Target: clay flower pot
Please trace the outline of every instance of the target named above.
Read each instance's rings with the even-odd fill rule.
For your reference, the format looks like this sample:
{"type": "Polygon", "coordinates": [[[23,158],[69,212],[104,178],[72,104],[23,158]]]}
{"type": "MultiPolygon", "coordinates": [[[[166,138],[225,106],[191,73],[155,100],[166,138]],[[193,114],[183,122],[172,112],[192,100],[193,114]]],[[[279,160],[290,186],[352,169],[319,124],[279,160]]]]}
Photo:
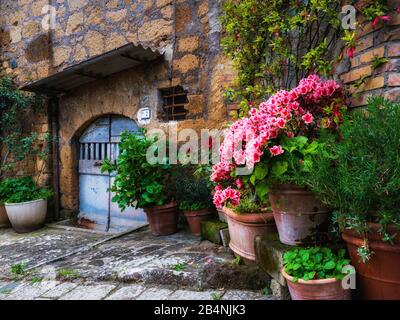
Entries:
{"type": "Polygon", "coordinates": [[[213,218],[214,214],[210,208],[206,208],[202,209],[193,211],[183,211],[189,225],[191,231],[194,235],[199,236],[201,235],[201,222],[213,218]]]}
{"type": "Polygon", "coordinates": [[[280,239],[282,243],[295,246],[314,243],[316,235],[328,228],[326,225],[331,212],[324,207],[314,194],[303,188],[291,185],[281,185],[273,188],[269,193],[269,198],[272,208],[280,239]]]}
{"type": "Polygon", "coordinates": [[[381,237],[378,231],[380,227],[380,224],[369,223],[370,231],[368,235],[369,245],[370,249],[374,252],[370,260],[365,263],[361,262],[357,252],[357,248],[363,245],[364,241],[362,237],[356,232],[351,230],[343,230],[342,237],[346,241],[352,264],[355,267],[357,276],[357,286],[363,299],[376,300],[400,300],[400,274],[399,270],[400,264],[400,235],[395,227],[391,225],[387,226],[390,234],[398,233],[392,244],[382,241],[381,237]]]}
{"type": "Polygon", "coordinates": [[[283,276],[286,280],[292,300],[351,300],[351,289],[343,289],[341,281],[334,278],[317,280],[313,280],[305,281],[299,278],[297,282],[293,282],[293,277],[287,274],[283,268],[281,272],[283,276]]]}
{"type": "Polygon", "coordinates": [[[5,228],[10,226],[10,222],[8,218],[4,204],[0,204],[0,228],[5,228]]]}
{"type": "Polygon", "coordinates": [[[25,233],[34,231],[39,229],[43,227],[46,219],[47,209],[47,200],[36,200],[22,203],[10,204],[6,203],[5,206],[8,217],[14,230],[19,233],[25,233]]]}
{"type": "Polygon", "coordinates": [[[164,236],[173,234],[178,231],[178,224],[179,214],[177,209],[177,205],[174,201],[170,203],[165,205],[159,206],[155,206],[146,208],[145,210],[152,234],[155,236],[164,236]]]}
{"type": "Polygon", "coordinates": [[[229,229],[230,239],[229,246],[233,252],[248,261],[253,263],[256,259],[255,252],[255,237],[270,232],[275,232],[276,230],[273,220],[273,215],[271,212],[261,213],[241,214],[237,214],[228,208],[224,207],[224,212],[227,219],[229,229]]]}

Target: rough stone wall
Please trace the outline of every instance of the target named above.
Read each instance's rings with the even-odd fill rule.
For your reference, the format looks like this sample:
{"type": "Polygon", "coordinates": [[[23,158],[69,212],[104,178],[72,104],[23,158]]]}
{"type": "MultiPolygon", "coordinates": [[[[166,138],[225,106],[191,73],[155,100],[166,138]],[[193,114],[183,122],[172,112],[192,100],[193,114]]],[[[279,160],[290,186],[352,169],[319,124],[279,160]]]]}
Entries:
{"type": "Polygon", "coordinates": [[[349,60],[347,67],[341,72],[340,77],[344,84],[348,85],[349,89],[352,94],[352,105],[355,107],[361,107],[367,104],[368,97],[378,95],[394,101],[400,101],[400,14],[395,13],[394,9],[400,6],[400,0],[388,1],[391,8],[391,20],[384,26],[381,22],[373,29],[372,23],[360,20],[356,30],[356,35],[358,43],[354,57],[349,60]],[[389,61],[376,69],[373,68],[372,63],[374,57],[386,57],[389,61]],[[357,89],[354,84],[363,77],[365,81],[357,89]]]}
{"type": "MultiPolygon", "coordinates": [[[[79,201],[76,152],[75,145],[80,133],[95,119],[105,114],[120,114],[135,120],[138,108],[151,106],[153,116],[159,113],[160,104],[159,89],[180,84],[188,93],[188,103],[185,107],[188,111],[187,120],[170,123],[154,118],[147,127],[168,129],[171,125],[176,125],[178,129],[191,128],[198,130],[204,128],[221,128],[225,121],[227,112],[223,95],[225,89],[234,76],[231,64],[220,52],[220,26],[218,20],[222,0],[95,0],[91,1],[73,0],[1,0],[0,5],[0,32],[2,65],[5,73],[14,77],[20,85],[38,80],[93,57],[130,43],[152,48],[163,53],[166,60],[122,72],[79,88],[59,98],[60,108],[60,160],[61,204],[64,209],[77,210],[79,201]],[[52,5],[56,11],[55,29],[48,31],[42,28],[49,12],[45,5],[52,5]]],[[[42,133],[47,124],[37,122],[37,129],[42,133]]]]}

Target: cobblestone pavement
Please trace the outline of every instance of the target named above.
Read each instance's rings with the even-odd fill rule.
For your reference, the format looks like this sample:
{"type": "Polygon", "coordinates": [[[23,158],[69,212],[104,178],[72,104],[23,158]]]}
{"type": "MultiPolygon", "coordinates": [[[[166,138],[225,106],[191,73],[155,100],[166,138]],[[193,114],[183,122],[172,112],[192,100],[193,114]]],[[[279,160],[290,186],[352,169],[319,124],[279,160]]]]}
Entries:
{"type": "Polygon", "coordinates": [[[148,286],[141,284],[131,284],[99,283],[93,284],[65,282],[46,280],[39,283],[25,282],[4,282],[0,283],[0,300],[272,300],[271,296],[263,295],[261,291],[239,290],[208,290],[198,291],[185,289],[181,289],[165,286],[148,286]]]}
{"type": "Polygon", "coordinates": [[[46,228],[34,233],[19,235],[9,229],[0,231],[0,299],[12,300],[25,299],[109,300],[120,299],[143,300],[148,299],[159,300],[188,300],[225,299],[234,300],[273,299],[262,294],[262,288],[269,286],[269,278],[255,266],[246,266],[238,265],[229,249],[201,240],[184,230],[174,235],[166,237],[153,237],[147,229],[135,232],[113,239],[108,239],[109,236],[73,231],[46,228]]]}

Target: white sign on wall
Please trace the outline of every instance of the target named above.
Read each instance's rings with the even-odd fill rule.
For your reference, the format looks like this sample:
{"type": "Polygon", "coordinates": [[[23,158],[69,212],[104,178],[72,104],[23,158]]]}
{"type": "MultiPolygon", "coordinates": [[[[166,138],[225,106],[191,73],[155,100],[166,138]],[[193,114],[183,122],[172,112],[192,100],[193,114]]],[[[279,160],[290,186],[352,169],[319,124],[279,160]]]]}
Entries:
{"type": "Polygon", "coordinates": [[[151,111],[150,107],[145,107],[138,110],[137,117],[139,124],[146,125],[144,124],[149,124],[151,120],[151,111]]]}

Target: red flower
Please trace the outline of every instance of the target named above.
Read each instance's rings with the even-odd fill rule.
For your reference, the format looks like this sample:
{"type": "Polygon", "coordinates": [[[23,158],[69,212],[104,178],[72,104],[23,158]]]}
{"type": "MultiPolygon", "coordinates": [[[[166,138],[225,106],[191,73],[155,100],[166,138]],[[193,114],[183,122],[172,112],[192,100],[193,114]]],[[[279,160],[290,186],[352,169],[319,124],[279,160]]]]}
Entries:
{"type": "Polygon", "coordinates": [[[279,145],[279,146],[277,145],[269,149],[272,155],[273,156],[277,156],[283,153],[284,153],[284,152],[283,148],[279,145]]]}
{"type": "Polygon", "coordinates": [[[395,11],[399,14],[400,14],[400,6],[396,8],[395,11]]]}
{"type": "Polygon", "coordinates": [[[379,22],[380,21],[389,21],[391,19],[390,16],[385,15],[383,16],[379,16],[374,19],[372,23],[372,26],[374,29],[379,22]]]}
{"type": "Polygon", "coordinates": [[[313,122],[314,121],[314,117],[309,113],[306,113],[306,114],[302,116],[303,121],[307,124],[309,124],[313,122]]]}
{"type": "Polygon", "coordinates": [[[346,53],[349,58],[353,58],[354,56],[355,51],[355,47],[351,47],[346,49],[346,53]]]}
{"type": "Polygon", "coordinates": [[[236,178],[235,183],[238,189],[242,189],[244,185],[241,179],[237,179],[236,178]]]}

